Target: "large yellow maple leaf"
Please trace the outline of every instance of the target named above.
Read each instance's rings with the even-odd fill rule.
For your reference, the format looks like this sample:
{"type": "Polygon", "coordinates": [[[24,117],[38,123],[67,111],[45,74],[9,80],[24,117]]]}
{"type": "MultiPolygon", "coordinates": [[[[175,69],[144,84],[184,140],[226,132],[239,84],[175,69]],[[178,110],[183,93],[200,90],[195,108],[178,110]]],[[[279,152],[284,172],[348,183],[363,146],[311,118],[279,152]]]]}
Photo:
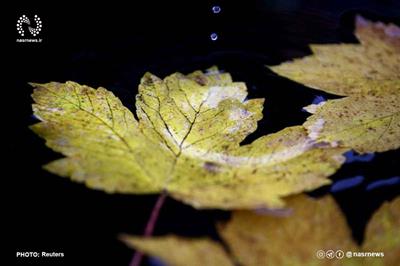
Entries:
{"type": "Polygon", "coordinates": [[[302,126],[290,127],[276,133],[264,136],[247,145],[240,145],[241,141],[257,128],[257,121],[262,118],[263,99],[247,99],[247,90],[244,83],[232,81],[230,75],[212,68],[207,74],[197,71],[187,76],[177,73],[162,79],[148,73],[142,78],[136,102],[138,120],[111,92],[103,88],[95,89],[72,82],[62,83],[33,84],[34,114],[42,121],[32,126],[33,130],[46,140],[46,145],[66,157],[47,164],[45,168],[51,172],[81,182],[92,188],[121,193],[156,193],[165,191],[173,197],[198,208],[214,208],[229,209],[234,208],[283,207],[282,197],[292,194],[314,189],[330,182],[327,177],[336,171],[344,161],[342,154],[344,149],[327,147],[310,138],[302,126]]]}

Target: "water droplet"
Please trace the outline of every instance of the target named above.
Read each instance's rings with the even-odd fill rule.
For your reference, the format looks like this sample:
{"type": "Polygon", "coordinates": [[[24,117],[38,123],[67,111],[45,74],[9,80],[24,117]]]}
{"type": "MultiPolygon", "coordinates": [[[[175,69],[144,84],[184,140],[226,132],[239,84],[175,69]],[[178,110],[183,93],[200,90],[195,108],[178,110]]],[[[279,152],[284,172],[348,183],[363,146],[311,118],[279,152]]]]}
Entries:
{"type": "Polygon", "coordinates": [[[318,104],[327,100],[322,96],[317,95],[314,99],[313,98],[312,104],[318,104]]]}
{"type": "Polygon", "coordinates": [[[216,41],[218,39],[218,35],[216,33],[212,33],[210,36],[210,38],[212,41],[216,41]]]}
{"type": "Polygon", "coordinates": [[[221,7],[219,6],[213,6],[212,8],[212,12],[215,14],[217,14],[221,12],[221,7]]]}
{"type": "Polygon", "coordinates": [[[347,178],[337,181],[333,184],[331,188],[331,192],[335,193],[338,192],[349,189],[356,186],[360,185],[364,180],[364,177],[362,176],[354,176],[356,177],[347,178]]]}
{"type": "Polygon", "coordinates": [[[397,176],[390,178],[386,179],[378,180],[370,183],[366,188],[367,191],[374,190],[374,189],[386,186],[390,186],[400,184],[400,177],[398,176],[397,176]]]}
{"type": "Polygon", "coordinates": [[[368,153],[360,155],[359,155],[352,151],[348,151],[350,152],[346,152],[344,155],[346,158],[346,163],[359,162],[368,162],[372,160],[375,156],[374,153],[368,153]]]}

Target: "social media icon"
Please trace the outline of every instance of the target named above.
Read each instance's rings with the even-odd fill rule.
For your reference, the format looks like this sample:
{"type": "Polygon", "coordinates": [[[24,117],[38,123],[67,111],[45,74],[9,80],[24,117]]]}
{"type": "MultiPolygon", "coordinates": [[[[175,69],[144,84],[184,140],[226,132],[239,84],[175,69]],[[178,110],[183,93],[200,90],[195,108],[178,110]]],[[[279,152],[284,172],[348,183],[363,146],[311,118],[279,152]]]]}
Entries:
{"type": "Polygon", "coordinates": [[[317,258],[321,259],[325,258],[325,252],[322,250],[318,250],[316,253],[317,258]]]}
{"type": "Polygon", "coordinates": [[[335,257],[338,259],[342,259],[344,256],[344,252],[341,250],[337,250],[335,253],[335,257]]]}
{"type": "Polygon", "coordinates": [[[326,254],[326,258],[331,259],[333,259],[335,256],[335,252],[332,250],[328,250],[327,252],[326,250],[325,256],[326,254]]]}

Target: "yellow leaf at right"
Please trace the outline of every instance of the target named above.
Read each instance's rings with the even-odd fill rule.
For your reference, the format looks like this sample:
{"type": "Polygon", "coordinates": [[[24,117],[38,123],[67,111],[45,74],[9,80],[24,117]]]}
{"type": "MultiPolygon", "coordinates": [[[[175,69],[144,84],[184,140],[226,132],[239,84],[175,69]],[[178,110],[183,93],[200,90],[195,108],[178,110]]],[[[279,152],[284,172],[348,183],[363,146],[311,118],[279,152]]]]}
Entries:
{"type": "Polygon", "coordinates": [[[360,153],[379,152],[400,148],[400,94],[388,94],[383,96],[352,96],[334,100],[330,100],[320,105],[312,105],[304,108],[314,114],[302,125],[308,130],[309,134],[313,134],[318,124],[318,132],[316,132],[316,138],[320,141],[330,142],[335,146],[348,147],[360,153]]]}
{"type": "Polygon", "coordinates": [[[305,107],[306,110],[313,114],[304,125],[310,134],[320,141],[327,141],[333,145],[355,150],[360,153],[379,152],[400,148],[400,28],[393,24],[386,25],[380,22],[375,23],[368,21],[361,17],[357,17],[355,34],[362,44],[344,44],[312,45],[311,48],[314,54],[301,59],[297,59],[270,68],[277,73],[313,88],[331,93],[348,97],[305,107]]]}
{"type": "Polygon", "coordinates": [[[380,22],[373,23],[359,16],[356,18],[356,25],[355,34],[361,44],[315,44],[310,46],[313,55],[280,64],[269,68],[276,73],[312,88],[325,91],[333,94],[345,96],[365,94],[378,94],[384,92],[390,92],[399,93],[400,89],[400,28],[393,24],[386,25],[380,22]]]}

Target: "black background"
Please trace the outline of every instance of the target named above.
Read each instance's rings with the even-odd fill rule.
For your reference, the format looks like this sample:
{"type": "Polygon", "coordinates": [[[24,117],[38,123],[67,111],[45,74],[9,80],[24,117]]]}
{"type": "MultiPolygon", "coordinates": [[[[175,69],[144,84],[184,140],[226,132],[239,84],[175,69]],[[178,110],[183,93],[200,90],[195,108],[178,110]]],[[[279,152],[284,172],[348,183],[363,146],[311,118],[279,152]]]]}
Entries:
{"type": "MultiPolygon", "coordinates": [[[[16,259],[17,265],[128,265],[133,252],[116,239],[119,233],[141,234],[157,196],[113,195],[87,189],[84,185],[54,176],[41,169],[41,165],[61,156],[45,147],[44,142],[29,130],[28,126],[36,122],[31,115],[31,89],[26,82],[74,81],[94,87],[102,86],[112,91],[130,108],[134,111],[134,98],[140,78],[147,70],[161,77],[177,71],[185,73],[215,65],[232,74],[234,80],[246,82],[251,98],[266,97],[264,117],[256,132],[249,136],[246,142],[268,133],[275,132],[288,126],[302,124],[308,115],[300,110],[317,96],[336,97],[303,86],[273,74],[265,66],[310,54],[307,44],[314,43],[358,42],[352,34],[355,14],[359,13],[370,19],[400,24],[400,1],[260,1],[135,1],[122,5],[114,1],[89,5],[81,3],[21,3],[4,11],[7,38],[1,39],[12,47],[3,48],[4,57],[10,58],[3,71],[4,79],[11,78],[11,85],[3,89],[2,107],[6,107],[2,130],[12,136],[3,139],[7,157],[5,168],[9,170],[3,176],[7,183],[3,188],[7,210],[6,219],[11,225],[5,228],[11,236],[11,258],[15,259],[15,251],[33,251],[64,252],[65,259],[16,259]],[[37,13],[44,24],[39,37],[43,39],[43,43],[17,43],[16,20],[24,14],[31,18],[37,13]],[[211,9],[215,4],[222,7],[220,14],[213,14],[211,9]],[[212,32],[219,34],[216,42],[209,39],[212,32]]],[[[399,185],[382,188],[367,192],[364,187],[372,181],[400,175],[398,150],[379,154],[370,162],[358,162],[346,165],[331,177],[334,181],[362,174],[366,179],[361,185],[334,195],[347,217],[355,238],[361,242],[365,224],[372,213],[382,202],[399,194],[399,185]]],[[[156,235],[172,233],[188,236],[209,236],[217,238],[213,225],[215,221],[227,219],[230,213],[221,211],[198,211],[169,198],[163,208],[155,231],[156,235]]],[[[324,187],[311,194],[318,196],[329,192],[329,187],[324,187]]]]}

